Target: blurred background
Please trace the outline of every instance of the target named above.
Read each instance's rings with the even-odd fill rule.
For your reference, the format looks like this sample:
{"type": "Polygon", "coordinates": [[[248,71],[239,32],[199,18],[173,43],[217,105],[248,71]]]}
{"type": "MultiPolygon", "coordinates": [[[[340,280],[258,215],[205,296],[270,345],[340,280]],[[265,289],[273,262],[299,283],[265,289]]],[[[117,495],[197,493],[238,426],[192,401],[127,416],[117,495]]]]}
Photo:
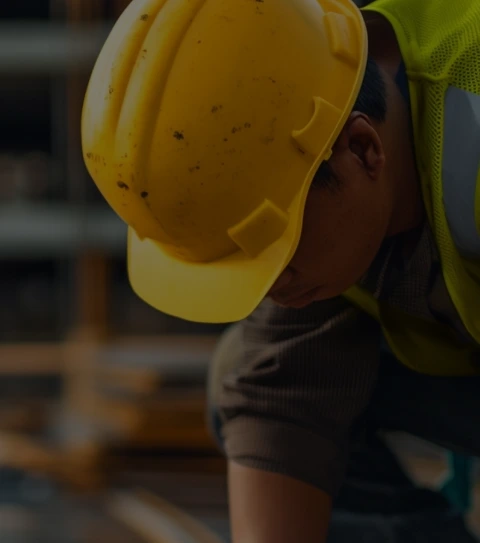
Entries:
{"type": "Polygon", "coordinates": [[[0,539],[4,543],[136,542],[143,540],[135,528],[125,531],[124,500],[131,500],[128,511],[139,509],[135,516],[146,515],[154,493],[158,517],[160,496],[194,513],[221,534],[226,522],[224,462],[217,452],[205,427],[205,378],[211,350],[222,327],[195,325],[160,314],[139,300],[128,285],[125,268],[125,227],[106,205],[84,168],[80,144],[80,117],[85,90],[94,61],[112,26],[130,0],[24,0],[0,3],[0,296],[0,539]]]}
{"type": "MultiPolygon", "coordinates": [[[[0,3],[0,300],[0,539],[1,543],[187,543],[228,541],[225,465],[206,429],[205,390],[207,368],[211,352],[223,327],[190,324],[158,313],[136,297],[127,283],[125,255],[126,228],[103,201],[84,168],[80,143],[80,120],[82,103],[92,65],[109,31],[130,0],[20,0],[0,3]]],[[[443,468],[442,457],[424,449],[415,465],[420,477],[437,477],[443,468]]]]}

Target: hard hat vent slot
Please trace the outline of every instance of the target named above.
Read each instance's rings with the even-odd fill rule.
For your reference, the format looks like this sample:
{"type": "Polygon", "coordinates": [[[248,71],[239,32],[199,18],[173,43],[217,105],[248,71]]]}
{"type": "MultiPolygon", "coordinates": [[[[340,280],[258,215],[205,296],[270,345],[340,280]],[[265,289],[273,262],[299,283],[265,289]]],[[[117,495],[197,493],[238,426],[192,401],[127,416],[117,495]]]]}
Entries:
{"type": "Polygon", "coordinates": [[[360,60],[361,48],[354,38],[357,34],[355,27],[355,21],[350,17],[340,13],[330,12],[325,15],[325,22],[327,34],[332,53],[338,58],[355,68],[358,66],[360,60]]]}
{"type": "Polygon", "coordinates": [[[335,132],[338,124],[342,116],[342,111],[327,101],[319,97],[314,97],[314,113],[311,119],[305,128],[293,132],[293,137],[302,150],[317,158],[326,152],[325,145],[326,145],[325,134],[331,134],[335,132]]]}
{"type": "Polygon", "coordinates": [[[267,199],[248,216],[239,223],[228,230],[229,236],[245,254],[251,258],[255,258],[265,249],[279,238],[281,237],[288,225],[288,215],[275,204],[267,199]]]}

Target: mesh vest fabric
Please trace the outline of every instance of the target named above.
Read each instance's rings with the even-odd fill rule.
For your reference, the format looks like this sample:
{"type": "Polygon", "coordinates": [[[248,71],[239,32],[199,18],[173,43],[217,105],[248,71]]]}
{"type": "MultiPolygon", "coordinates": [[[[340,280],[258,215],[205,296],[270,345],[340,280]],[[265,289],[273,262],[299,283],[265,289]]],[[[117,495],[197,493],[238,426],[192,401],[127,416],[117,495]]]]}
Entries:
{"type": "MultiPolygon", "coordinates": [[[[442,168],[445,123],[444,114],[445,95],[450,86],[480,95],[480,3],[463,0],[450,3],[427,0],[420,2],[416,0],[378,0],[364,9],[378,12],[389,20],[395,30],[405,64],[409,83],[417,165],[422,183],[424,199],[428,217],[439,250],[443,274],[449,293],[464,324],[471,335],[480,343],[480,308],[471,301],[480,298],[480,288],[478,280],[480,267],[477,263],[461,256],[453,241],[446,216],[443,199],[442,168]]],[[[418,359],[427,360],[426,353],[434,351],[439,339],[443,340],[442,351],[446,353],[445,329],[441,332],[430,327],[425,327],[424,341],[420,336],[421,322],[413,323],[408,331],[408,323],[402,322],[402,316],[384,313],[383,318],[376,304],[360,293],[352,291],[350,298],[383,322],[390,345],[400,359],[413,367],[411,359],[415,357],[415,344],[418,348],[418,359]]],[[[449,374],[454,373],[466,374],[475,373],[476,369],[471,366],[471,354],[464,351],[459,357],[463,360],[456,368],[446,360],[442,368],[432,368],[431,373],[449,374]]],[[[456,347],[452,344],[448,357],[455,358],[456,347]]],[[[428,372],[428,361],[421,370],[428,372]]]]}

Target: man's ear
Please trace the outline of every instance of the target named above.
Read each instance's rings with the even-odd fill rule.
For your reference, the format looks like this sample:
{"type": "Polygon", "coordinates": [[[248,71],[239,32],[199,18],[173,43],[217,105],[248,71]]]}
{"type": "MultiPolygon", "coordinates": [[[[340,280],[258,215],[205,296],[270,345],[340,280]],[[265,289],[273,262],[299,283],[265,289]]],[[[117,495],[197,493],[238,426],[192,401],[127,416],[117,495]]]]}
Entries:
{"type": "Polygon", "coordinates": [[[334,146],[334,150],[345,157],[349,154],[349,159],[353,159],[356,163],[366,171],[371,178],[378,178],[382,170],[385,163],[385,154],[382,142],[377,131],[368,116],[358,112],[353,112],[350,116],[334,146]]]}

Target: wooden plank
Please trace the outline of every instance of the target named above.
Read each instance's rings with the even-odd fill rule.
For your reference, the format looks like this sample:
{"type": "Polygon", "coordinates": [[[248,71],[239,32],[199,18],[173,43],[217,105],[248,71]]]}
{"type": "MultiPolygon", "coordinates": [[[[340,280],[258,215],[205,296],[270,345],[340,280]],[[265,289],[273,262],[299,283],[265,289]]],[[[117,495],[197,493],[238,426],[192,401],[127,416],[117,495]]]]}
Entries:
{"type": "Polygon", "coordinates": [[[96,253],[93,251],[87,251],[81,256],[76,264],[77,314],[77,321],[74,326],[83,333],[91,333],[93,337],[103,340],[107,338],[108,334],[108,310],[109,302],[108,298],[109,264],[106,256],[102,253],[96,253]]]}
{"type": "MultiPolygon", "coordinates": [[[[92,347],[98,363],[107,362],[103,371],[110,372],[121,371],[115,363],[115,354],[120,354],[120,362],[135,362],[136,358],[146,357],[149,361],[155,357],[159,359],[166,358],[171,360],[171,364],[202,364],[208,362],[217,341],[217,336],[199,336],[182,335],[178,336],[143,337],[139,336],[112,338],[103,342],[99,342],[92,347]]],[[[0,376],[14,374],[21,375],[26,374],[31,375],[56,374],[62,372],[65,368],[65,349],[81,347],[82,339],[78,333],[74,337],[64,342],[56,342],[6,343],[0,344],[0,376]]],[[[87,322],[96,322],[96,317],[91,319],[87,318],[87,322]]],[[[99,321],[104,321],[102,316],[99,321]]],[[[85,336],[84,340],[89,341],[85,336]]]]}
{"type": "MultiPolygon", "coordinates": [[[[125,443],[133,447],[151,447],[169,449],[192,449],[214,451],[216,446],[206,427],[203,413],[177,413],[166,408],[159,412],[152,410],[143,410],[137,405],[111,400],[96,399],[90,404],[77,405],[77,412],[91,419],[93,423],[102,423],[110,428],[111,444],[125,443]]],[[[110,445],[107,441],[105,445],[110,445]]]]}
{"type": "Polygon", "coordinates": [[[220,539],[205,526],[189,515],[161,498],[143,490],[139,490],[134,493],[125,493],[112,496],[108,501],[107,508],[112,516],[123,523],[144,539],[146,543],[221,543],[220,539]]]}
{"type": "Polygon", "coordinates": [[[129,336],[111,337],[106,340],[104,346],[105,350],[103,354],[108,355],[112,352],[120,352],[125,350],[140,353],[149,352],[153,349],[161,350],[168,354],[173,354],[181,361],[183,357],[189,360],[194,356],[199,356],[203,359],[211,355],[217,343],[219,336],[215,334],[202,335],[188,334],[182,334],[176,335],[168,334],[170,335],[148,336],[129,336]]]}
{"type": "Polygon", "coordinates": [[[71,485],[78,491],[90,491],[100,489],[104,484],[104,475],[100,470],[103,451],[100,447],[93,443],[71,447],[59,445],[55,446],[48,446],[31,437],[7,432],[0,432],[0,465],[32,472],[42,473],[64,483],[71,485]]]}
{"type": "Polygon", "coordinates": [[[162,379],[160,375],[151,369],[147,369],[135,367],[105,366],[98,365],[95,369],[96,387],[99,394],[131,394],[140,396],[153,394],[160,387],[162,379]]]}
{"type": "Polygon", "coordinates": [[[183,449],[192,449],[213,451],[216,447],[206,425],[206,402],[203,394],[183,392],[179,395],[170,395],[166,389],[165,394],[151,399],[121,399],[105,396],[95,396],[90,402],[82,404],[81,411],[82,415],[90,417],[92,421],[101,422],[116,430],[116,438],[114,442],[127,444],[134,447],[150,447],[170,449],[174,448],[183,449]]]}
{"type": "Polygon", "coordinates": [[[49,412],[53,406],[53,403],[49,401],[24,401],[20,400],[17,402],[3,402],[0,405],[0,431],[20,433],[37,433],[43,430],[47,424],[49,412]]]}
{"type": "Polygon", "coordinates": [[[47,447],[40,445],[30,438],[12,433],[6,432],[0,432],[0,465],[28,470],[39,471],[43,473],[50,473],[54,471],[59,462],[59,456],[54,451],[47,447]]]}
{"type": "Polygon", "coordinates": [[[134,366],[138,368],[148,368],[160,372],[163,378],[167,380],[171,377],[180,377],[185,380],[191,378],[196,380],[205,375],[218,340],[216,335],[201,336],[189,335],[170,336],[146,337],[134,337],[112,338],[105,341],[99,348],[96,357],[97,364],[104,367],[134,366]]]}
{"type": "Polygon", "coordinates": [[[24,343],[20,344],[4,344],[0,345],[0,376],[5,375],[44,375],[59,374],[64,370],[63,345],[60,343],[24,343]]]}
{"type": "Polygon", "coordinates": [[[191,450],[213,452],[217,449],[214,441],[206,430],[202,428],[177,428],[173,426],[172,427],[164,428],[157,430],[141,430],[130,436],[129,445],[139,448],[146,447],[167,450],[191,450]]]}
{"type": "Polygon", "coordinates": [[[100,344],[99,338],[94,337],[94,331],[87,329],[83,330],[79,328],[72,332],[70,339],[65,344],[65,378],[64,409],[68,412],[77,412],[82,413],[84,409],[90,409],[93,404],[95,399],[94,378],[95,356],[100,344]]]}

